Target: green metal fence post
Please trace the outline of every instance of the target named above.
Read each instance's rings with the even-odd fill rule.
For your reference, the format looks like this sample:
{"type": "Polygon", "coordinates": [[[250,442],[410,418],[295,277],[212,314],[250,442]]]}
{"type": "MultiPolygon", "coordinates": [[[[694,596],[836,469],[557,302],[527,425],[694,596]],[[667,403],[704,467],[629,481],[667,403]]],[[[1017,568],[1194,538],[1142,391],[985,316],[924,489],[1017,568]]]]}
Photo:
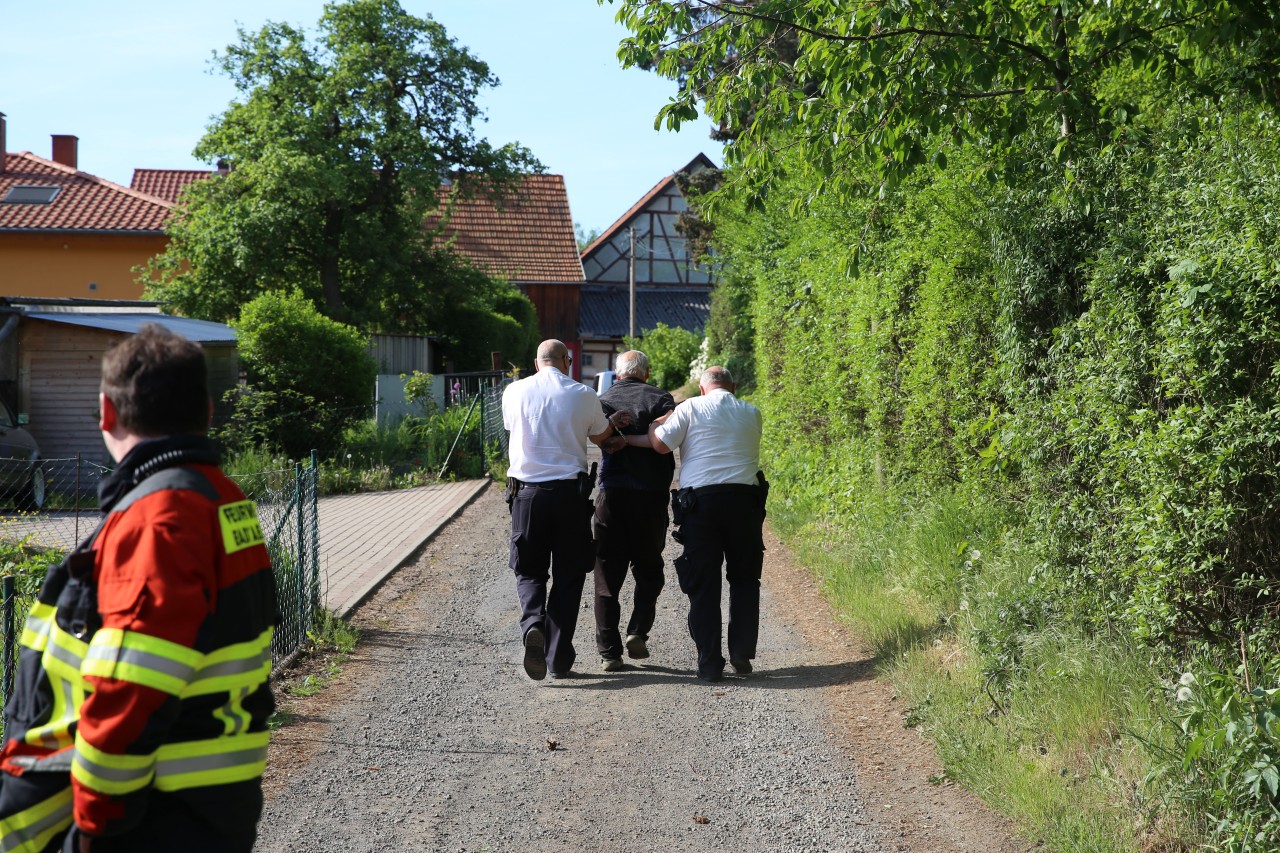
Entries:
{"type": "Polygon", "coordinates": [[[305,554],[306,540],[305,521],[306,515],[303,505],[303,470],[301,462],[295,462],[295,492],[294,503],[297,514],[297,547],[295,560],[296,566],[299,627],[299,643],[302,642],[311,626],[308,617],[308,598],[305,577],[305,554]]]}
{"type": "Polygon", "coordinates": [[[481,447],[482,469],[482,476],[486,475],[489,470],[489,465],[487,457],[487,434],[488,430],[487,417],[487,388],[481,387],[478,393],[481,412],[481,447]]]}
{"type": "Polygon", "coordinates": [[[313,619],[322,605],[321,598],[320,572],[319,561],[318,484],[318,458],[317,453],[314,449],[311,453],[310,478],[309,483],[310,489],[311,541],[310,558],[312,570],[311,581],[311,611],[313,619]]]}

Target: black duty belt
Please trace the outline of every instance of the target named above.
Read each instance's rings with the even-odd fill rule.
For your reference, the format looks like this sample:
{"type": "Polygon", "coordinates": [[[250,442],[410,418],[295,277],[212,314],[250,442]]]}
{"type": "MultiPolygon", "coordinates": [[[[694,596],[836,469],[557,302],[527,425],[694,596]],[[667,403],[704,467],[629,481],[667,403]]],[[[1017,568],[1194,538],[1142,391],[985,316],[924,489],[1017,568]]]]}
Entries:
{"type": "Polygon", "coordinates": [[[693,488],[694,495],[701,496],[723,493],[758,493],[760,486],[753,484],[749,485],[745,484],[717,484],[693,488]]]}

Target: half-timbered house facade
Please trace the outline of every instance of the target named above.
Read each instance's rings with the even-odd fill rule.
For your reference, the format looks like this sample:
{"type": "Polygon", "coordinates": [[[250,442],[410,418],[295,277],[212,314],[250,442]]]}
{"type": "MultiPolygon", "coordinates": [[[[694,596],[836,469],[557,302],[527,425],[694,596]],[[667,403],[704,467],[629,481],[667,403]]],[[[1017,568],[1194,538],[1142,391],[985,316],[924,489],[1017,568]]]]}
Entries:
{"type": "Polygon", "coordinates": [[[676,230],[677,219],[689,209],[675,178],[678,173],[695,173],[716,166],[702,153],[687,165],[662,179],[581,253],[585,280],[581,292],[578,333],[581,344],[582,379],[589,384],[600,371],[611,369],[614,355],[620,350],[624,336],[638,336],[660,324],[701,332],[709,316],[713,269],[695,261],[685,237],[676,230]]]}

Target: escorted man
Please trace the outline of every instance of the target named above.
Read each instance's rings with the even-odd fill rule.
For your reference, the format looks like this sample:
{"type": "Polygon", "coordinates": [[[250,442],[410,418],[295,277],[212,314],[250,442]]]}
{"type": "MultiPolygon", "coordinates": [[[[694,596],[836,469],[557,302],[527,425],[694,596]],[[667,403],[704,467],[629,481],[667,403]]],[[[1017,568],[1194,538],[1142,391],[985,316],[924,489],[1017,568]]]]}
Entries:
{"type": "Polygon", "coordinates": [[[736,386],[728,369],[714,365],[703,372],[698,382],[702,395],[682,402],[673,412],[648,427],[650,446],[659,453],[681,452],[680,490],[673,493],[672,506],[677,540],[683,544],[683,553],[674,562],[681,588],[691,600],[687,623],[698,652],[698,679],[713,682],[721,680],[725,663],[721,650],[720,566],[724,562],[729,586],[729,620],[727,638],[730,662],[738,674],[751,673],[758,635],[760,582],[764,549],[762,533],[767,487],[758,462],[763,417],[756,407],[733,396],[736,386]]]}
{"type": "MultiPolygon", "coordinates": [[[[601,487],[596,498],[594,520],[596,559],[594,571],[596,640],[604,672],[622,670],[622,639],[619,631],[620,611],[618,596],[630,566],[635,582],[633,609],[627,626],[626,651],[632,659],[648,658],[647,640],[656,616],[656,601],[664,585],[662,553],[668,524],[667,501],[675,467],[673,457],[642,446],[629,446],[624,438],[614,436],[601,447],[606,451],[601,464],[601,487]]],[[[648,357],[641,351],[628,351],[617,357],[615,382],[600,398],[606,412],[627,411],[633,422],[624,432],[646,436],[649,424],[676,407],[671,394],[647,383],[650,373],[648,357]]]]}
{"type": "Polygon", "coordinates": [[[109,350],[103,359],[99,419],[106,447],[118,465],[98,486],[104,517],[96,531],[48,574],[22,634],[17,684],[7,707],[0,775],[0,851],[163,851],[223,853],[252,850],[262,807],[261,777],[267,754],[272,634],[277,615],[273,575],[254,504],[217,468],[218,452],[206,436],[212,413],[205,358],[198,345],[153,323],[109,350]]]}
{"type": "Polygon", "coordinates": [[[630,422],[624,412],[607,419],[594,391],[568,377],[571,357],[564,343],[553,339],[540,343],[537,353],[537,374],[510,384],[503,395],[504,427],[510,431],[510,466],[508,472],[508,500],[511,511],[510,567],[514,573],[520,603],[525,672],[532,680],[543,680],[549,667],[553,678],[568,677],[575,659],[573,640],[585,577],[592,564],[590,481],[587,474],[587,440],[599,445],[618,430],[630,422]],[[549,587],[550,571],[556,575],[549,587]]]}

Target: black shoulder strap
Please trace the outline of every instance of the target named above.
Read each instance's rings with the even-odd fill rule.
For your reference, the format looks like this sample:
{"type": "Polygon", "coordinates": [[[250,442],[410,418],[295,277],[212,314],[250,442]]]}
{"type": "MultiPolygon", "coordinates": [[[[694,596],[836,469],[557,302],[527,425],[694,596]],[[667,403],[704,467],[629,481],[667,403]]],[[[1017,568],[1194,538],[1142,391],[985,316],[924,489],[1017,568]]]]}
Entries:
{"type": "Polygon", "coordinates": [[[216,489],[205,475],[193,469],[180,466],[163,470],[145,479],[122,497],[112,509],[112,513],[124,511],[134,502],[157,492],[167,490],[182,490],[195,491],[215,502],[221,499],[216,489]]]}

